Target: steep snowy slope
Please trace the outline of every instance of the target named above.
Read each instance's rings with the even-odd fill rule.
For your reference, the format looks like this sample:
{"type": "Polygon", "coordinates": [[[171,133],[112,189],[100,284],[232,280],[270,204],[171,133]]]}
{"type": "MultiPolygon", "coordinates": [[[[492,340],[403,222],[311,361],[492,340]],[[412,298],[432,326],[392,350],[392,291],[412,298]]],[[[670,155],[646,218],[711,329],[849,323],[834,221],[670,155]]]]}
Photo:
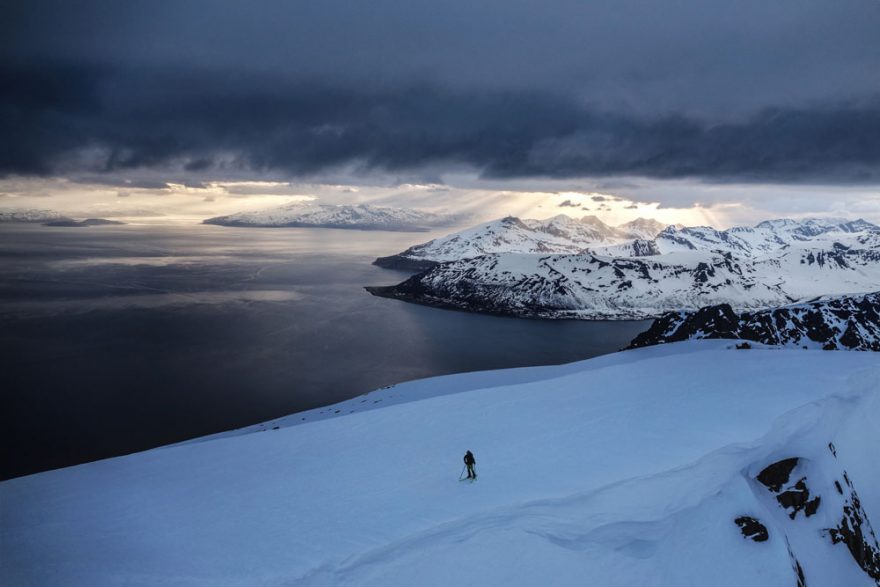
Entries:
{"type": "Polygon", "coordinates": [[[738,305],[749,302],[759,306],[777,305],[790,301],[785,292],[756,278],[754,268],[749,265],[743,266],[730,258],[702,252],[669,254],[660,261],[653,257],[631,259],[594,256],[590,254],[545,256],[513,254],[490,255],[443,264],[394,286],[366,288],[373,294],[426,304],[465,310],[536,318],[578,318],[639,319],[655,316],[684,307],[699,307],[705,298],[718,299],[738,305]]]}
{"type": "Polygon", "coordinates": [[[460,260],[495,253],[568,254],[591,252],[598,255],[632,257],[687,251],[704,251],[733,254],[739,257],[757,257],[794,247],[830,250],[836,245],[856,249],[880,248],[880,228],[863,220],[850,221],[842,219],[775,220],[763,222],[753,227],[734,227],[723,231],[708,227],[686,227],[666,226],[652,219],[638,219],[612,228],[594,216],[586,216],[580,219],[560,215],[543,221],[510,217],[486,223],[412,247],[398,254],[377,259],[375,265],[400,269],[426,270],[440,263],[460,260]]]}
{"type": "Polygon", "coordinates": [[[473,258],[481,255],[495,253],[529,253],[540,254],[563,253],[581,253],[598,246],[623,243],[635,239],[653,239],[665,226],[653,220],[640,219],[615,227],[609,226],[594,216],[585,216],[579,220],[563,214],[545,220],[523,219],[508,217],[486,223],[412,247],[398,254],[377,259],[374,264],[384,267],[400,269],[424,270],[443,262],[473,258]]]}
{"type": "Polygon", "coordinates": [[[455,220],[449,216],[416,210],[373,206],[364,204],[352,205],[339,205],[305,204],[297,202],[255,212],[245,212],[206,219],[202,223],[229,226],[274,227],[303,227],[346,228],[366,230],[416,231],[427,230],[431,227],[445,226],[455,220]]]}
{"type": "Polygon", "coordinates": [[[768,228],[717,230],[706,228],[667,228],[655,241],[635,240],[575,254],[532,255],[520,253],[497,253],[438,264],[396,286],[367,288],[376,295],[451,308],[526,317],[600,319],[651,318],[670,311],[693,310],[708,305],[727,304],[738,310],[767,308],[824,295],[849,294],[875,290],[880,282],[880,230],[864,222],[818,224],[811,220],[799,224],[801,231],[786,223],[783,230],[768,228]]]}
{"type": "Polygon", "coordinates": [[[680,252],[648,257],[603,257],[586,253],[578,255],[549,255],[497,254],[440,264],[397,285],[366,288],[374,295],[463,310],[536,318],[637,319],[656,317],[667,312],[700,308],[707,305],[726,304],[741,310],[773,307],[820,295],[855,293],[873,290],[880,282],[880,250],[850,250],[840,251],[788,250],[778,257],[755,259],[705,251],[680,252]]]}
{"type": "Polygon", "coordinates": [[[639,335],[632,343],[632,348],[691,339],[716,338],[741,339],[776,345],[812,348],[880,351],[880,292],[862,295],[833,297],[750,313],[737,314],[729,305],[710,306],[691,312],[676,312],[665,315],[656,320],[649,330],[639,335]]]}
{"type": "Polygon", "coordinates": [[[870,522],[880,508],[880,426],[880,367],[874,354],[764,349],[737,351],[726,341],[695,341],[629,351],[558,368],[540,368],[540,378],[517,383],[506,373],[479,375],[483,388],[262,432],[210,439],[0,483],[2,518],[0,582],[10,585],[501,585],[664,585],[763,586],[796,585],[799,572],[810,586],[876,586],[878,553],[870,522]],[[480,477],[475,483],[457,482],[464,450],[474,450],[480,477]]]}

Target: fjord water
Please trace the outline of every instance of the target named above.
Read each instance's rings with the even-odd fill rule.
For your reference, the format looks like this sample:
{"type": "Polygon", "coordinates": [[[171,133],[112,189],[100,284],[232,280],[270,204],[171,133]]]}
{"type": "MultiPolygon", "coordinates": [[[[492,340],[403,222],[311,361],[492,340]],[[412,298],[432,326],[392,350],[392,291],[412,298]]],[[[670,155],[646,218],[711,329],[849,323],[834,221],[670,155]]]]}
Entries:
{"type": "Polygon", "coordinates": [[[370,265],[374,257],[392,254],[436,235],[427,233],[397,233],[318,229],[256,229],[195,225],[112,226],[69,228],[19,225],[0,227],[0,359],[3,376],[0,427],[4,449],[0,477],[7,478],[132,452],[253,423],[342,400],[396,382],[448,373],[568,362],[618,350],[648,326],[645,322],[535,321],[447,311],[370,296],[362,286],[395,284],[409,275],[370,265]]]}

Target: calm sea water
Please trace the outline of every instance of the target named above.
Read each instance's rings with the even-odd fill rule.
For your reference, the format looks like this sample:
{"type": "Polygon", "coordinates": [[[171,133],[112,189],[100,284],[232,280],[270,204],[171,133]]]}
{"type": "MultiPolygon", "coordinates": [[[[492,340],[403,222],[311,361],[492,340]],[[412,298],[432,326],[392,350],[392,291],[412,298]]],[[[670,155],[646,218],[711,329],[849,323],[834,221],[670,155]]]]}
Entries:
{"type": "Polygon", "coordinates": [[[131,226],[60,228],[21,226],[0,226],[0,330],[2,479],[127,453],[246,425],[345,399],[396,382],[455,372],[569,362],[617,350],[648,326],[645,322],[534,321],[459,313],[370,296],[362,286],[398,283],[409,274],[373,267],[370,261],[432,238],[430,234],[364,232],[321,229],[242,229],[211,226],[131,226]]]}

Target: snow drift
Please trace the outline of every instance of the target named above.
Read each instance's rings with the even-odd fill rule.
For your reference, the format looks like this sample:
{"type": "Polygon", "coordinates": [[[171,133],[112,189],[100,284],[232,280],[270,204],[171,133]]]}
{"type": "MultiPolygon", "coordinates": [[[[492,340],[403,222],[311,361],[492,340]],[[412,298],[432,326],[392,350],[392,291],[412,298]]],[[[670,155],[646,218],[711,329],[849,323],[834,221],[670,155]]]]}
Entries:
{"type": "Polygon", "coordinates": [[[315,420],[292,418],[280,424],[9,481],[0,485],[0,503],[3,509],[0,580],[7,585],[358,585],[543,584],[771,586],[790,585],[877,585],[877,544],[871,524],[880,509],[880,388],[880,364],[874,354],[759,348],[742,352],[726,341],[692,341],[628,351],[569,365],[474,374],[412,382],[350,400],[315,420]],[[475,452],[479,477],[475,484],[457,481],[466,448],[475,452]]]}

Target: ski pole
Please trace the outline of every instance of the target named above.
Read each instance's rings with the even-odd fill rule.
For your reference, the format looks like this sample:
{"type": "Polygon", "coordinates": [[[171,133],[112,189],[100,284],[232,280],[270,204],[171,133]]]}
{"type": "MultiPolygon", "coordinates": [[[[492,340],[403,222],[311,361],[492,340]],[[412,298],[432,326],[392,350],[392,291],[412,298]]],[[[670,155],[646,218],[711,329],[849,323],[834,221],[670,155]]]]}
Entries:
{"type": "Polygon", "coordinates": [[[467,465],[464,465],[462,470],[460,474],[459,481],[462,480],[463,476],[466,466],[467,465]]]}

